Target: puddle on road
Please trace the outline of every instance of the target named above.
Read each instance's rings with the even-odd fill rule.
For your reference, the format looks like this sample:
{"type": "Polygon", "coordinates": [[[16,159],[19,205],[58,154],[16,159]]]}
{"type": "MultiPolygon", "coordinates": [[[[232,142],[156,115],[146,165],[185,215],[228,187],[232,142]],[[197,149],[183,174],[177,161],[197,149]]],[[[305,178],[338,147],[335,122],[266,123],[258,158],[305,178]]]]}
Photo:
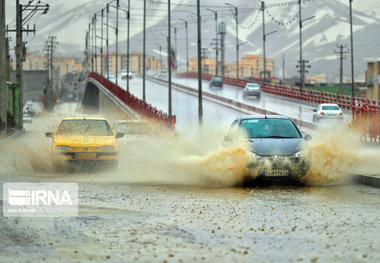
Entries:
{"type": "MultiPolygon", "coordinates": [[[[117,171],[101,172],[95,173],[91,171],[85,173],[81,172],[69,176],[65,173],[55,172],[51,160],[50,139],[44,137],[44,133],[53,125],[41,119],[39,124],[33,126],[27,134],[16,141],[2,142],[0,150],[0,171],[20,171],[20,173],[35,172],[41,177],[50,176],[75,181],[169,184],[195,185],[206,186],[229,186],[240,185],[249,172],[247,166],[249,159],[244,140],[238,145],[223,149],[222,144],[226,129],[222,128],[205,128],[201,131],[195,128],[184,135],[175,135],[162,132],[158,135],[131,138],[127,136],[119,140],[119,166],[117,171]]],[[[360,173],[365,174],[372,174],[379,173],[380,148],[362,146],[357,134],[342,127],[324,127],[316,131],[310,144],[313,158],[312,167],[302,182],[308,185],[320,185],[351,178],[348,174],[360,173]]]]}

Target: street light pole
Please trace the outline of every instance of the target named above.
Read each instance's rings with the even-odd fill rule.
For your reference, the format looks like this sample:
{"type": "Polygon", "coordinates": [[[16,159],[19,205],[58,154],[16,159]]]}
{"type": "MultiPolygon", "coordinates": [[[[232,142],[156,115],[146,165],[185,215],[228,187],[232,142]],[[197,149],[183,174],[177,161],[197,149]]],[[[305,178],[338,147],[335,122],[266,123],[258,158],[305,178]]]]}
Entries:
{"type": "Polygon", "coordinates": [[[103,67],[104,69],[103,60],[103,26],[104,20],[103,22],[104,18],[104,9],[102,9],[101,12],[101,74],[103,77],[103,67]]]}
{"type": "Polygon", "coordinates": [[[300,69],[300,92],[302,93],[304,85],[303,72],[303,65],[302,48],[302,13],[301,0],[298,0],[299,10],[299,38],[300,40],[299,45],[300,45],[299,49],[300,53],[299,57],[300,69]]]}
{"type": "Polygon", "coordinates": [[[130,61],[130,27],[130,0],[128,0],[128,12],[127,33],[127,92],[129,92],[129,79],[130,61]]]}
{"type": "Polygon", "coordinates": [[[216,60],[215,73],[217,77],[218,75],[218,53],[219,49],[218,44],[218,15],[217,11],[215,11],[211,9],[207,8],[207,10],[213,12],[215,17],[215,32],[216,36],[215,41],[215,51],[216,49],[215,56],[216,60]]]}
{"type": "Polygon", "coordinates": [[[116,82],[116,86],[118,86],[118,26],[119,18],[118,20],[119,12],[119,0],[117,0],[116,9],[116,32],[115,30],[116,38],[116,68],[115,72],[116,82]]]}
{"type": "Polygon", "coordinates": [[[6,22],[5,15],[5,0],[0,0],[0,137],[3,136],[5,137],[7,134],[7,96],[6,73],[6,52],[7,48],[6,47],[7,43],[5,31],[5,26],[6,22]]]}
{"type": "Polygon", "coordinates": [[[225,4],[234,8],[235,12],[236,30],[236,61],[237,65],[236,74],[236,78],[239,79],[239,51],[238,28],[238,8],[235,6],[229,3],[225,3],[225,4]]]}
{"type": "Polygon", "coordinates": [[[109,22],[109,4],[107,4],[106,7],[107,11],[107,15],[106,18],[107,22],[105,23],[107,23],[106,32],[107,38],[106,42],[107,48],[107,54],[106,58],[107,58],[106,64],[107,72],[107,80],[109,80],[109,26],[108,28],[109,22]]]}
{"type": "Polygon", "coordinates": [[[351,83],[352,103],[352,116],[354,119],[355,109],[355,101],[354,94],[355,96],[354,77],[354,53],[353,48],[354,50],[353,41],[353,28],[352,9],[352,4],[353,0],[349,0],[350,18],[350,32],[351,50],[351,83]]]}
{"type": "Polygon", "coordinates": [[[265,4],[263,0],[261,3],[262,10],[262,14],[263,30],[263,57],[264,75],[264,84],[266,81],[266,44],[265,25],[265,4]]]}
{"type": "Polygon", "coordinates": [[[94,14],[94,35],[95,51],[95,72],[98,73],[98,47],[96,45],[96,14],[94,14]]]}
{"type": "Polygon", "coordinates": [[[172,79],[171,60],[172,60],[171,51],[171,0],[168,0],[168,113],[169,121],[171,121],[172,115],[172,89],[171,85],[172,79]]]}
{"type": "Polygon", "coordinates": [[[197,0],[197,37],[198,61],[198,116],[199,124],[202,125],[203,119],[203,114],[202,95],[202,66],[201,49],[202,51],[201,44],[201,25],[200,4],[200,0],[197,0]]]}
{"type": "Polygon", "coordinates": [[[145,85],[146,85],[145,81],[146,75],[146,0],[144,0],[143,15],[143,105],[145,108],[145,85]]]}

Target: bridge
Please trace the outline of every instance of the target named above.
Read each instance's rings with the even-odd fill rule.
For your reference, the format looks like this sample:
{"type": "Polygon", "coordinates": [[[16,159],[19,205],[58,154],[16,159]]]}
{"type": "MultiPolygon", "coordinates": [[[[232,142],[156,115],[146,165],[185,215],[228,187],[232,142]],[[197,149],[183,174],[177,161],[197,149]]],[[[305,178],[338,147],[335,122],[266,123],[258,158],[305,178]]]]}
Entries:
{"type": "MultiPolygon", "coordinates": [[[[249,81],[243,79],[223,78],[225,84],[223,90],[208,89],[208,82],[213,76],[203,74],[203,95],[206,105],[204,113],[207,120],[213,123],[215,119],[220,123],[220,118],[215,113],[215,108],[224,114],[231,116],[229,119],[223,118],[227,123],[240,114],[279,114],[291,117],[305,132],[309,133],[318,128],[317,124],[313,123],[313,111],[319,103],[337,103],[345,112],[344,117],[346,124],[360,129],[363,140],[373,143],[380,144],[380,102],[363,98],[347,96],[318,91],[302,90],[288,86],[265,83],[260,83],[262,92],[261,100],[243,98],[241,90],[249,81]]],[[[174,77],[172,81],[172,87],[175,93],[176,99],[173,103],[175,117],[171,118],[164,111],[169,107],[166,98],[168,86],[168,81],[160,78],[147,78],[147,102],[143,101],[141,96],[142,78],[136,78],[130,81],[129,93],[126,88],[127,82],[119,78],[119,86],[97,73],[93,72],[88,75],[85,93],[82,104],[84,108],[102,111],[109,108],[109,101],[115,109],[122,109],[128,117],[135,116],[140,116],[156,120],[161,123],[174,128],[175,118],[180,126],[179,130],[187,128],[181,126],[189,120],[196,121],[198,101],[194,98],[198,96],[198,82],[196,73],[182,73],[174,77]]]]}

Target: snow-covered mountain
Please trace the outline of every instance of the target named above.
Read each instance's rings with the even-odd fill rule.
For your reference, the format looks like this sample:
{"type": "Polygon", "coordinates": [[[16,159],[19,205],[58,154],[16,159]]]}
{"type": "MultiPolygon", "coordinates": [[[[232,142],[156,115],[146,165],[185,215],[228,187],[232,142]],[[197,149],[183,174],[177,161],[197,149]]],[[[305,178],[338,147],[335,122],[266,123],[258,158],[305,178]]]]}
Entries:
{"type": "MultiPolygon", "coordinates": [[[[337,44],[343,44],[350,48],[350,37],[348,0],[308,0],[303,3],[302,15],[303,19],[316,15],[313,19],[304,22],[303,33],[303,55],[311,64],[310,74],[325,75],[328,80],[337,80],[339,72],[339,61],[334,53],[337,44]]],[[[37,25],[37,33],[35,37],[30,35],[25,37],[31,50],[42,49],[45,41],[50,34],[56,36],[59,43],[57,53],[69,56],[83,56],[85,33],[94,13],[104,8],[108,1],[82,0],[62,0],[46,1],[50,6],[49,14],[41,16],[36,15],[34,21],[37,25]]],[[[286,76],[292,76],[297,74],[296,64],[299,58],[298,5],[282,5],[275,7],[269,7],[273,4],[295,2],[282,0],[265,0],[268,7],[265,12],[266,26],[266,32],[277,30],[275,34],[268,36],[266,44],[267,56],[275,59],[277,76],[282,76],[282,58],[285,54],[286,70],[286,76]]],[[[362,0],[353,2],[355,74],[358,79],[363,79],[367,60],[380,60],[380,5],[377,4],[378,0],[362,0]]],[[[239,38],[241,42],[248,42],[240,47],[240,58],[247,54],[253,54],[262,55],[262,15],[259,9],[260,5],[259,1],[247,0],[230,0],[229,2],[239,7],[239,38]]],[[[209,56],[214,58],[214,52],[210,44],[215,36],[214,14],[206,10],[206,6],[218,11],[220,19],[227,23],[226,47],[226,59],[229,63],[235,60],[235,22],[232,9],[225,6],[223,1],[202,0],[202,45],[210,50],[209,56]]],[[[184,23],[179,19],[185,19],[189,21],[190,57],[196,56],[196,28],[194,12],[196,12],[196,0],[172,0],[173,27],[177,27],[177,37],[178,57],[180,65],[185,63],[186,45],[184,23]]],[[[155,1],[147,0],[148,11],[147,16],[147,44],[148,54],[159,57],[159,45],[163,50],[162,56],[166,55],[167,13],[167,6],[166,1],[155,1]]],[[[143,0],[131,0],[131,51],[142,51],[142,14],[143,0]]],[[[119,33],[120,50],[125,52],[127,38],[126,21],[126,13],[120,10],[119,17],[120,35],[119,33]]],[[[7,3],[7,20],[10,25],[14,24],[14,3],[7,3]]],[[[350,77],[350,55],[348,54],[344,64],[345,77],[350,77]]],[[[111,6],[109,16],[109,23],[115,26],[115,8],[111,6]]],[[[114,51],[114,30],[110,28],[110,49],[114,51]]],[[[127,0],[120,0],[121,7],[125,9],[127,4],[127,0]]],[[[100,35],[100,13],[98,19],[98,35],[100,35]]],[[[174,47],[174,33],[172,39],[174,47]]]]}

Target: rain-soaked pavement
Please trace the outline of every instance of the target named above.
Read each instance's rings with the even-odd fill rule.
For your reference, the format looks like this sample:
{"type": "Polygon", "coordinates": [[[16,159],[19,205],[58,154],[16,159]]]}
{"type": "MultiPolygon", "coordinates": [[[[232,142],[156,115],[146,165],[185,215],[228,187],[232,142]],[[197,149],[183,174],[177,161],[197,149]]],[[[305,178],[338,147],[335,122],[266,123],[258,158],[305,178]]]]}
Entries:
{"type": "MultiPolygon", "coordinates": [[[[198,168],[208,162],[218,164],[222,157],[219,146],[225,130],[207,131],[207,139],[204,134],[180,136],[161,141],[154,138],[144,138],[144,142],[124,138],[119,141],[119,169],[114,172],[85,171],[69,174],[64,171],[54,171],[49,161],[49,139],[44,137],[44,131],[50,131],[62,116],[58,114],[46,114],[34,119],[32,124],[26,124],[27,131],[19,137],[0,143],[0,182],[76,182],[79,186],[79,216],[71,218],[14,218],[0,217],[0,262],[34,262],[38,261],[61,262],[231,262],[380,262],[380,253],[378,247],[380,239],[380,189],[354,184],[351,179],[339,180],[332,173],[344,176],[358,163],[353,164],[346,159],[363,157],[376,159],[379,155],[353,155],[348,148],[336,149],[337,144],[333,145],[335,154],[339,155],[337,167],[331,167],[335,157],[328,148],[329,144],[316,144],[313,149],[325,153],[313,153],[321,169],[324,155],[330,160],[326,174],[317,169],[312,172],[319,178],[325,176],[334,184],[303,187],[298,186],[234,187],[234,182],[226,177],[239,175],[226,173],[223,164],[206,171],[198,168]]],[[[62,105],[60,110],[75,111],[75,105],[62,105]]]]}

